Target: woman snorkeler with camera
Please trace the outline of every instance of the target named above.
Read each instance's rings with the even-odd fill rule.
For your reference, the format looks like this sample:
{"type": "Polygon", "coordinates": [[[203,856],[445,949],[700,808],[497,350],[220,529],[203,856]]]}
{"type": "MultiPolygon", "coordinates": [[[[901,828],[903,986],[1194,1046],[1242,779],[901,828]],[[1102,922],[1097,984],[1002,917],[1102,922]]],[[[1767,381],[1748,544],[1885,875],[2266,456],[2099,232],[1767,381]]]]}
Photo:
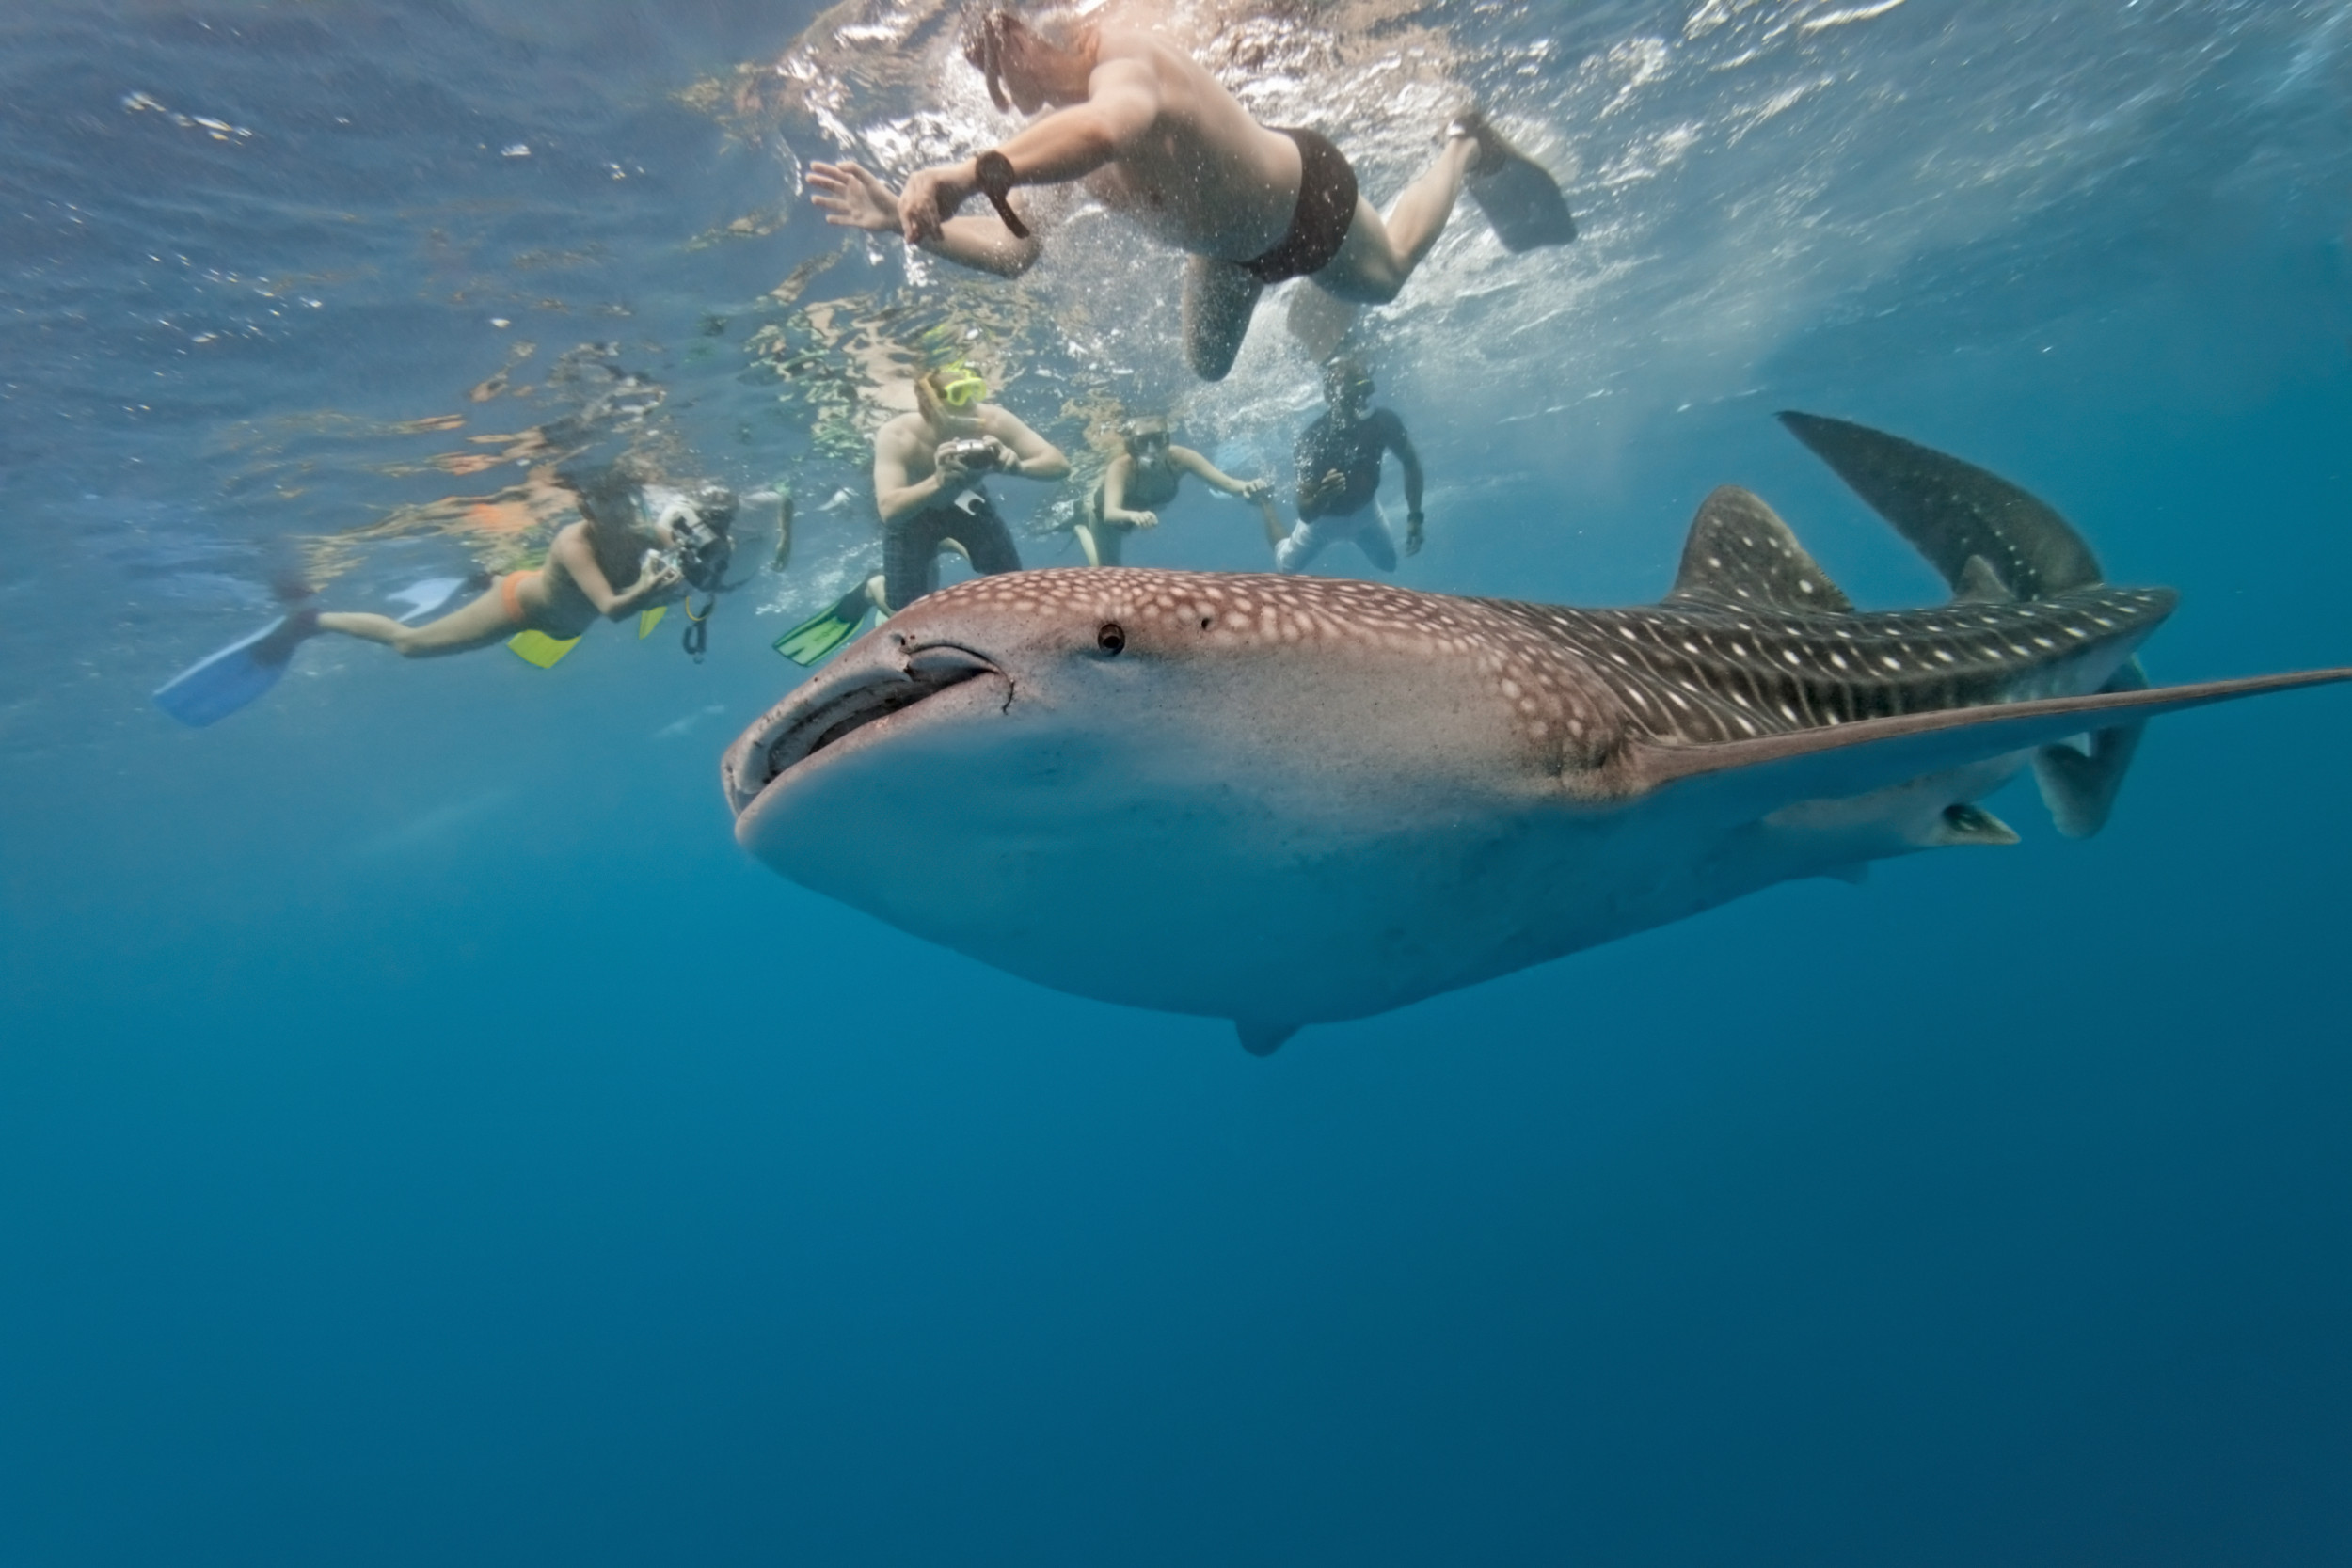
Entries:
{"type": "MultiPolygon", "coordinates": [[[[614,620],[685,598],[691,588],[717,594],[731,553],[729,531],[737,503],[731,491],[707,484],[690,495],[654,485],[637,466],[623,461],[557,477],[575,496],[581,519],[556,531],[542,567],[508,573],[461,609],[418,626],[373,612],[325,611],[305,604],[262,631],[216,653],[176,677],[154,695],[159,706],[186,724],[206,725],[251,703],[275,684],[299,645],[316,635],[334,633],[383,643],[406,657],[438,657],[508,641],[521,657],[543,667],[554,664],[598,618],[614,620]]],[[[708,606],[689,627],[687,648],[698,658],[708,606]]]]}
{"type": "Polygon", "coordinates": [[[684,597],[691,575],[713,578],[705,534],[723,541],[735,509],[732,496],[712,486],[691,498],[648,485],[627,465],[608,464],[578,475],[558,477],[577,497],[581,518],[555,534],[542,568],[508,573],[473,601],[447,616],[415,626],[372,612],[319,612],[315,630],[381,642],[406,657],[432,657],[471,651],[530,631],[560,642],[578,639],[599,618],[613,620],[684,597]],[[690,562],[683,546],[700,545],[690,562]]]}

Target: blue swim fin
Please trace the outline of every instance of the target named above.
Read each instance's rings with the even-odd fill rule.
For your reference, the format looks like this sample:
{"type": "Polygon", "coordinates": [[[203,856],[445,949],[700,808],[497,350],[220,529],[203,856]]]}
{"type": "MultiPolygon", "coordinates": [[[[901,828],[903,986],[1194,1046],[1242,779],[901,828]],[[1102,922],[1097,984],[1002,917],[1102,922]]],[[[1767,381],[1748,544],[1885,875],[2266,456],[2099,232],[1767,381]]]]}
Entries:
{"type": "Polygon", "coordinates": [[[1512,252],[1568,244],[1577,238],[1577,227],[1560,188],[1549,173],[1509,143],[1474,109],[1459,115],[1448,134],[1473,137],[1480,148],[1464,187],[1485,213],[1503,247],[1512,252]]]}
{"type": "Polygon", "coordinates": [[[307,607],[212,655],[181,673],[154,693],[153,700],[167,715],[191,727],[207,726],[252,703],[274,686],[284,672],[296,645],[317,632],[317,610],[307,607]]]}

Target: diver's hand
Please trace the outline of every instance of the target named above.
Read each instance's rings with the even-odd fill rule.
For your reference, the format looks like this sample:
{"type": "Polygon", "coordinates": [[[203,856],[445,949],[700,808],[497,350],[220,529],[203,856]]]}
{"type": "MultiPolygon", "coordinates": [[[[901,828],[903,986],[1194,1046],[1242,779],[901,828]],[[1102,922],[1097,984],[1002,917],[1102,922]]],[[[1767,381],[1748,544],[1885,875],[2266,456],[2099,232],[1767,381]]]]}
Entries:
{"type": "Polygon", "coordinates": [[[994,436],[983,436],[989,445],[993,463],[993,470],[1017,476],[1027,477],[1023,473],[1022,461],[1019,455],[1008,443],[994,436]]]}
{"type": "Polygon", "coordinates": [[[1270,482],[1263,479],[1254,479],[1244,482],[1238,493],[1242,499],[1254,500],[1268,498],[1272,493],[1273,487],[1270,482]]]}
{"type": "Polygon", "coordinates": [[[1314,502],[1334,499],[1344,493],[1346,486],[1346,475],[1335,467],[1327,470],[1307,486],[1307,498],[1314,502]]]}
{"type": "Polygon", "coordinates": [[[970,481],[971,474],[963,453],[951,450],[954,442],[942,442],[933,451],[934,473],[943,490],[964,484],[970,481]]]}
{"type": "Polygon", "coordinates": [[[945,224],[978,188],[970,163],[922,169],[910,178],[898,198],[901,230],[906,243],[916,245],[940,237],[945,224]]]}
{"type": "Polygon", "coordinates": [[[1404,553],[1408,556],[1419,554],[1424,543],[1424,518],[1422,513],[1417,510],[1408,513],[1406,534],[1404,546],[1404,553]]]}
{"type": "Polygon", "coordinates": [[[900,201],[876,175],[852,161],[838,165],[819,162],[811,163],[806,175],[812,201],[827,213],[828,225],[853,227],[878,233],[901,230],[900,201]]]}
{"type": "Polygon", "coordinates": [[[634,605],[660,601],[660,597],[676,589],[682,580],[682,573],[677,563],[660,552],[648,549],[641,561],[638,581],[625,598],[627,603],[634,605]]]}
{"type": "Polygon", "coordinates": [[[1114,515],[1106,514],[1113,520],[1136,529],[1149,529],[1157,527],[1158,519],[1154,512],[1147,510],[1137,510],[1121,508],[1114,515]]]}

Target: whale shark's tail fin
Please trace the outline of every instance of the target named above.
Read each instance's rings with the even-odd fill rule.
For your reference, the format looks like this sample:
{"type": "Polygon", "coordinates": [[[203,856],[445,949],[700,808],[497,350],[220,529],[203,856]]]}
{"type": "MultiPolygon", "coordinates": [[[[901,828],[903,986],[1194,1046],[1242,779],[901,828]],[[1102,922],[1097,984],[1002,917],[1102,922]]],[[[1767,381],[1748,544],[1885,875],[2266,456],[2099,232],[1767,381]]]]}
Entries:
{"type": "MultiPolygon", "coordinates": [[[[1962,603],[2039,598],[2103,580],[2100,565],[2087,543],[2058,511],[2020,486],[1961,459],[1863,425],[1794,411],[1783,411],[1778,419],[1936,567],[1962,603]]],[[[2088,751],[2064,743],[2043,746],[2035,754],[2036,780],[2058,830],[2069,837],[2089,837],[2105,825],[2138,743],[2143,723],[2135,721],[2090,732],[2088,751]]],[[[2101,689],[2106,694],[2144,690],[2150,683],[2136,657],[2101,689]]]]}

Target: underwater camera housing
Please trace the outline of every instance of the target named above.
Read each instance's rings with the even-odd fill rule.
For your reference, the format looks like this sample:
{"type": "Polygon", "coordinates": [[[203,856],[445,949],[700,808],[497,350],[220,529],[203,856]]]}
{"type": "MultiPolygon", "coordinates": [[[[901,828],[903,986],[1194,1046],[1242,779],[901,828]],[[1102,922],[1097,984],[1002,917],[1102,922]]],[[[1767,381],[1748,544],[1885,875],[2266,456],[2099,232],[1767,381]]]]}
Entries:
{"type": "Polygon", "coordinates": [[[957,461],[969,472],[983,472],[993,470],[998,466],[995,444],[984,437],[963,437],[941,443],[935,451],[934,463],[957,461]]]}
{"type": "Polygon", "coordinates": [[[732,555],[731,525],[737,510],[735,493],[722,485],[705,483],[690,494],[650,492],[646,499],[649,503],[660,502],[655,513],[659,524],[667,530],[673,545],[669,552],[686,583],[704,593],[716,593],[721,587],[732,555]]]}

